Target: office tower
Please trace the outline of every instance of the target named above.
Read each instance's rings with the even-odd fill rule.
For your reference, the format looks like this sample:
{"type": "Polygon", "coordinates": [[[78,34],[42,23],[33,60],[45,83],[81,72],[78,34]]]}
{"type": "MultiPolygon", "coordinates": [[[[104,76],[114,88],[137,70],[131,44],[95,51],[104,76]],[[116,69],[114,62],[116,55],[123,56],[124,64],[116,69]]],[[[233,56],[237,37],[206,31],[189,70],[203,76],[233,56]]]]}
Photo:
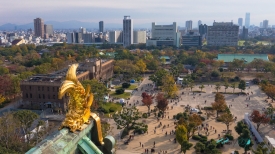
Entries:
{"type": "Polygon", "coordinates": [[[242,39],[246,40],[247,38],[248,40],[248,28],[245,28],[245,26],[243,26],[243,29],[241,37],[242,35],[242,39]]]}
{"type": "Polygon", "coordinates": [[[67,33],[66,36],[67,43],[75,43],[75,33],[67,33]]]}
{"type": "Polygon", "coordinates": [[[178,31],[177,23],[175,22],[174,21],[172,25],[156,25],[156,23],[154,22],[152,23],[151,38],[146,41],[146,46],[174,46],[179,47],[180,45],[180,36],[181,36],[179,32],[178,31]]]}
{"type": "Polygon", "coordinates": [[[133,44],[133,20],[129,18],[131,17],[129,16],[124,16],[123,23],[123,46],[131,46],[129,45],[133,44]]]}
{"type": "Polygon", "coordinates": [[[263,23],[262,28],[266,28],[264,29],[268,28],[268,20],[264,20],[263,23]]]}
{"type": "Polygon", "coordinates": [[[199,27],[202,23],[202,21],[200,19],[198,22],[198,29],[199,27]]]}
{"type": "Polygon", "coordinates": [[[214,20],[213,26],[208,26],[207,33],[207,45],[212,46],[237,46],[238,44],[238,39],[239,27],[238,25],[234,25],[233,22],[215,22],[214,20]]]}
{"type": "Polygon", "coordinates": [[[133,36],[133,43],[136,44],[142,43],[146,43],[146,31],[134,31],[133,36]]]}
{"type": "Polygon", "coordinates": [[[260,22],[260,28],[264,27],[263,26],[263,22],[260,22]]]}
{"type": "Polygon", "coordinates": [[[238,18],[238,24],[240,28],[243,26],[243,18],[238,18]]]}
{"type": "Polygon", "coordinates": [[[37,19],[34,19],[34,29],[35,35],[36,37],[40,37],[43,38],[44,36],[44,23],[43,19],[39,18],[35,18],[37,19]]]}
{"type": "Polygon", "coordinates": [[[245,27],[248,28],[249,28],[250,24],[250,13],[246,13],[245,18],[245,27]]]}
{"type": "Polygon", "coordinates": [[[105,22],[101,21],[99,23],[99,32],[102,32],[103,34],[104,30],[104,23],[105,22]]]}
{"type": "Polygon", "coordinates": [[[85,34],[86,34],[87,30],[86,32],[86,28],[81,27],[79,30],[80,33],[85,34]]]}
{"type": "Polygon", "coordinates": [[[94,33],[84,33],[86,34],[82,34],[83,42],[86,43],[91,43],[95,42],[95,40],[94,33]]]}
{"type": "Polygon", "coordinates": [[[122,43],[123,41],[123,32],[121,31],[110,31],[109,34],[109,42],[112,43],[122,43]]]}
{"type": "Polygon", "coordinates": [[[202,35],[202,38],[206,38],[205,37],[207,33],[207,25],[206,24],[202,25],[202,23],[199,27],[199,32],[201,37],[202,35]]]}
{"type": "Polygon", "coordinates": [[[186,20],[186,31],[192,30],[192,20],[188,20],[187,22],[186,20]]]}
{"type": "Polygon", "coordinates": [[[202,38],[199,33],[196,33],[192,31],[191,31],[187,33],[182,36],[182,45],[185,46],[191,47],[192,46],[197,46],[197,47],[202,45],[202,38]]]}
{"type": "Polygon", "coordinates": [[[53,26],[48,24],[45,24],[44,27],[45,34],[47,34],[51,36],[53,36],[54,32],[53,31],[53,26]]]}

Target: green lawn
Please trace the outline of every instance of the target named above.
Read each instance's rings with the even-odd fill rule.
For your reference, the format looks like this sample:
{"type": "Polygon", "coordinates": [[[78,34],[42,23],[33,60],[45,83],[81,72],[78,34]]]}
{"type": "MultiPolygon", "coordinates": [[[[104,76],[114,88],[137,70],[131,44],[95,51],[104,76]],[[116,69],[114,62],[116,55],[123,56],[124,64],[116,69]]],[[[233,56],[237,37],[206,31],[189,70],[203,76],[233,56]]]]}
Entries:
{"type": "MultiPolygon", "coordinates": [[[[131,84],[130,87],[126,88],[126,90],[133,90],[137,88],[137,85],[135,85],[131,84]]],[[[116,86],[113,88],[117,89],[121,88],[121,85],[117,85],[119,86],[116,86]]]]}
{"type": "Polygon", "coordinates": [[[109,113],[113,113],[117,111],[121,111],[122,107],[122,105],[118,103],[103,103],[102,102],[101,107],[105,109],[103,110],[109,111],[109,113]],[[111,112],[110,110],[111,107],[111,112]]]}
{"type": "Polygon", "coordinates": [[[256,44],[271,45],[272,45],[272,43],[267,41],[258,41],[256,44]]]}
{"type": "Polygon", "coordinates": [[[113,91],[111,91],[110,94],[110,96],[120,98],[124,98],[125,99],[130,98],[131,93],[129,92],[125,92],[122,94],[117,95],[119,94],[117,94],[113,91]]]}
{"type": "Polygon", "coordinates": [[[244,40],[240,40],[239,42],[238,40],[238,46],[244,46],[244,42],[246,42],[244,40]]]}

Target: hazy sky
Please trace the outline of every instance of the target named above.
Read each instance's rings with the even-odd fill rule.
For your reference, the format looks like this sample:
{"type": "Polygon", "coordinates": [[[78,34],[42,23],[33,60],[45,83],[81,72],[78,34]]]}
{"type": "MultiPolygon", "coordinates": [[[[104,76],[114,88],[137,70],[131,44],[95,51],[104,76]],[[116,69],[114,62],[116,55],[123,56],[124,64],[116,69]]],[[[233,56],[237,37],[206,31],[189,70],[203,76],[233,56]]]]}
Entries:
{"type": "Polygon", "coordinates": [[[269,20],[269,25],[275,25],[275,0],[1,0],[0,11],[0,25],[7,23],[22,24],[33,22],[33,18],[40,17],[47,21],[64,21],[75,20],[91,22],[98,22],[102,20],[106,23],[122,23],[123,17],[125,15],[130,15],[134,22],[134,24],[151,24],[151,22],[157,22],[157,24],[170,24],[175,21],[180,26],[185,27],[185,20],[193,20],[193,27],[197,27],[197,21],[202,19],[202,23],[212,24],[214,20],[227,22],[233,20],[236,24],[239,17],[245,18],[245,12],[250,12],[250,23],[258,26],[264,19],[269,20]]]}

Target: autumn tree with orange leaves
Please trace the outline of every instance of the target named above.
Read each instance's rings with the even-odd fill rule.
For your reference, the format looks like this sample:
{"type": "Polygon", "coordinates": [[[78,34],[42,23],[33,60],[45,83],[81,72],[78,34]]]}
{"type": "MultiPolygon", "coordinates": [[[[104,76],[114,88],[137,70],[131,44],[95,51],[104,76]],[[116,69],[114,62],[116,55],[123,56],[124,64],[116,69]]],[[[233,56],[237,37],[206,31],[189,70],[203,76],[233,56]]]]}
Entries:
{"type": "Polygon", "coordinates": [[[142,98],[143,105],[147,106],[148,110],[148,113],[150,113],[150,107],[153,103],[153,96],[150,95],[145,92],[143,92],[142,95],[143,100],[142,98]]]}
{"type": "Polygon", "coordinates": [[[260,111],[256,110],[252,110],[254,111],[250,114],[252,115],[250,116],[253,122],[256,123],[257,128],[257,132],[261,124],[268,124],[270,122],[270,118],[264,113],[260,113],[260,111]]]}

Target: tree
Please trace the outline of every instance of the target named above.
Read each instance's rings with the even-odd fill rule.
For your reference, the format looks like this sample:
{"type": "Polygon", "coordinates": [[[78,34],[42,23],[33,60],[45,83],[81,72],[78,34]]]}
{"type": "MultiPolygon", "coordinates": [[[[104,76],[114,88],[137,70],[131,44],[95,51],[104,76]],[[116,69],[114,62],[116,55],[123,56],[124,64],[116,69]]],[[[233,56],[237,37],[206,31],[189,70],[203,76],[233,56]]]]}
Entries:
{"type": "Polygon", "coordinates": [[[215,101],[216,102],[212,103],[212,107],[215,111],[216,109],[217,114],[217,118],[219,113],[220,112],[224,111],[227,107],[227,106],[225,102],[224,96],[222,94],[218,93],[216,93],[215,97],[215,101]]]}
{"type": "Polygon", "coordinates": [[[141,122],[136,122],[141,118],[141,114],[136,107],[126,108],[124,107],[121,112],[119,112],[113,115],[114,121],[116,122],[117,128],[118,129],[124,129],[129,130],[134,129],[134,127],[144,127],[148,126],[141,122]]]}
{"type": "Polygon", "coordinates": [[[218,91],[221,87],[219,83],[217,83],[215,87],[215,88],[218,94],[218,91]]]}
{"type": "Polygon", "coordinates": [[[244,80],[241,80],[238,86],[238,87],[241,91],[241,93],[243,89],[244,91],[246,87],[246,84],[244,80]]]}
{"type": "Polygon", "coordinates": [[[163,93],[158,93],[155,99],[156,99],[157,105],[157,107],[160,111],[164,112],[167,108],[168,104],[168,100],[164,97],[163,93]]]}
{"type": "Polygon", "coordinates": [[[241,135],[238,137],[238,143],[240,147],[244,148],[245,152],[246,154],[248,150],[250,150],[253,145],[252,141],[250,137],[250,132],[248,128],[244,128],[242,131],[241,135]]]}
{"type": "Polygon", "coordinates": [[[225,124],[227,127],[227,132],[229,129],[229,127],[234,121],[235,120],[232,114],[230,113],[225,113],[221,115],[220,118],[221,122],[225,124]]]}
{"type": "Polygon", "coordinates": [[[186,151],[189,150],[190,150],[190,149],[193,145],[193,144],[186,140],[184,140],[181,145],[181,151],[185,154],[186,154],[186,151]]]}
{"type": "Polygon", "coordinates": [[[142,59],[141,59],[137,61],[136,64],[139,69],[140,72],[143,73],[146,71],[146,65],[142,59]]]}
{"type": "Polygon", "coordinates": [[[38,143],[40,136],[39,132],[42,125],[43,126],[44,125],[44,121],[40,120],[39,120],[36,126],[36,145],[38,143]]]}
{"type": "Polygon", "coordinates": [[[168,72],[167,71],[163,69],[160,69],[156,71],[153,75],[149,76],[149,80],[153,81],[156,85],[157,86],[162,86],[163,84],[163,78],[168,75],[168,72]]]}
{"type": "Polygon", "coordinates": [[[270,150],[266,147],[264,142],[260,142],[262,143],[258,144],[257,149],[255,150],[252,149],[253,153],[256,154],[270,154],[268,151],[270,150]]]}
{"type": "Polygon", "coordinates": [[[234,93],[236,86],[235,82],[234,84],[233,82],[231,85],[232,90],[233,88],[233,93],[234,93]]]}
{"type": "Polygon", "coordinates": [[[36,113],[29,110],[20,110],[14,113],[14,117],[18,120],[21,127],[25,136],[26,136],[28,144],[29,142],[30,144],[30,136],[31,130],[30,130],[33,123],[39,116],[36,113]]]}
{"type": "Polygon", "coordinates": [[[184,125],[187,130],[187,139],[189,140],[194,134],[197,129],[198,126],[202,124],[202,121],[199,115],[196,114],[193,114],[189,115],[186,119],[184,118],[180,118],[178,122],[178,125],[184,125]]]}
{"type": "Polygon", "coordinates": [[[175,131],[176,135],[176,139],[181,146],[185,140],[186,142],[187,138],[187,130],[184,125],[178,125],[175,131]]]}
{"type": "Polygon", "coordinates": [[[226,94],[226,90],[229,88],[229,84],[227,80],[226,80],[224,84],[225,90],[225,92],[226,94]]]}
{"type": "Polygon", "coordinates": [[[253,110],[253,111],[250,116],[253,122],[256,123],[257,128],[257,132],[261,124],[268,124],[270,122],[270,118],[268,117],[267,116],[265,113],[261,113],[257,110],[253,110]]]}
{"type": "Polygon", "coordinates": [[[166,93],[164,94],[168,95],[166,96],[170,98],[171,97],[175,97],[176,94],[178,90],[177,85],[175,83],[173,76],[169,75],[165,75],[167,76],[164,76],[162,83],[163,83],[162,87],[162,91],[166,93]]]}
{"type": "Polygon", "coordinates": [[[104,101],[104,95],[105,97],[108,93],[108,90],[106,86],[101,82],[96,79],[91,79],[93,80],[86,80],[82,81],[82,83],[85,89],[89,84],[91,88],[91,93],[93,93],[94,97],[94,99],[93,108],[96,109],[98,105],[104,101]]]}
{"type": "Polygon", "coordinates": [[[197,142],[194,148],[195,148],[196,152],[200,152],[204,150],[205,150],[206,147],[204,146],[206,145],[201,142],[197,142]]]}
{"type": "Polygon", "coordinates": [[[201,93],[202,91],[202,89],[206,88],[204,87],[206,86],[202,85],[198,87],[201,89],[201,93]]]}
{"type": "Polygon", "coordinates": [[[243,129],[248,129],[247,125],[245,124],[243,123],[245,122],[239,121],[235,127],[234,127],[236,132],[240,135],[241,135],[243,129]]]}
{"type": "Polygon", "coordinates": [[[148,110],[148,113],[150,113],[150,107],[153,103],[153,96],[150,95],[144,92],[142,94],[142,99],[143,97],[142,101],[145,106],[147,106],[148,110]]]}
{"type": "Polygon", "coordinates": [[[192,93],[192,89],[194,88],[194,83],[193,82],[189,82],[189,84],[188,85],[191,90],[192,93]]]}

